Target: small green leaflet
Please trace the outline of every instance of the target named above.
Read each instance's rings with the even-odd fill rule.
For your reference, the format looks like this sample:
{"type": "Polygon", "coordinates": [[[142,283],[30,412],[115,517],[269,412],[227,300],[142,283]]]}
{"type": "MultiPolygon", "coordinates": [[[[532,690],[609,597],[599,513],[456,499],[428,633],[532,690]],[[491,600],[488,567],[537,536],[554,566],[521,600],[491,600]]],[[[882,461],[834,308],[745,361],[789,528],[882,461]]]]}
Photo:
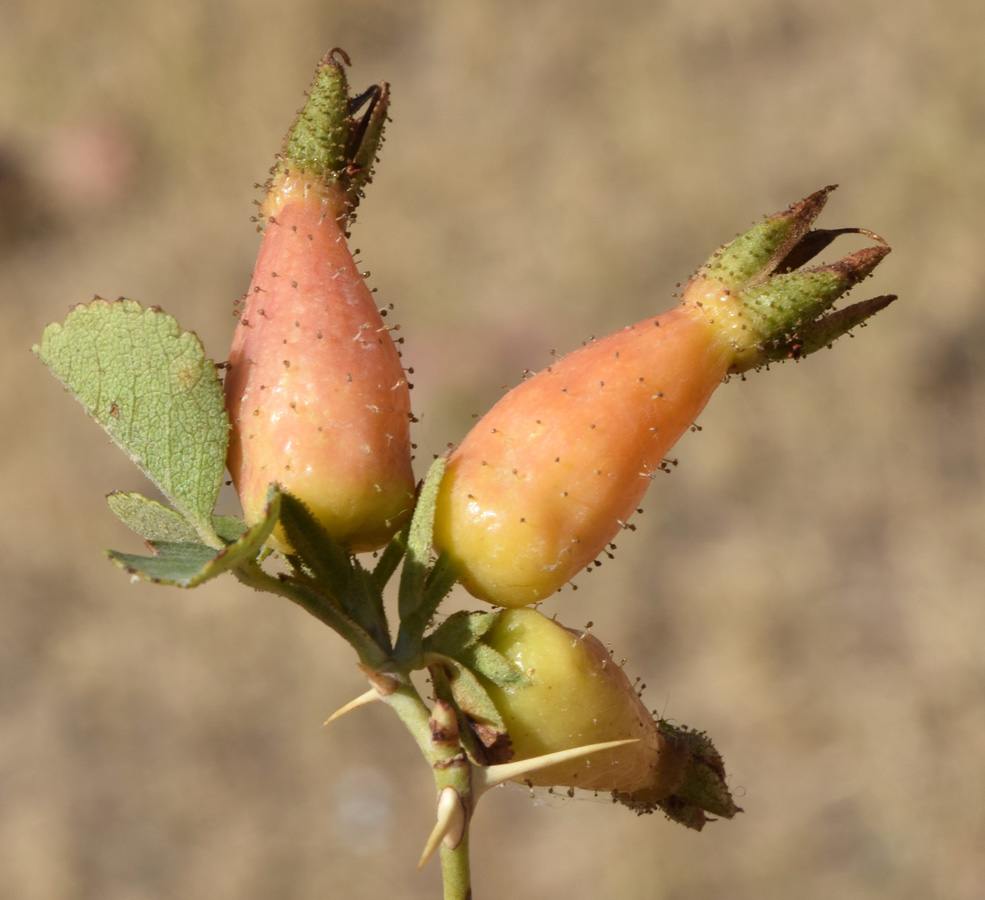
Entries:
{"type": "Polygon", "coordinates": [[[111,303],[98,297],[89,304],[73,307],[63,324],[50,324],[33,351],[191,524],[200,540],[217,549],[223,546],[211,519],[224,472],[229,427],[219,377],[196,335],[181,331],[175,319],[157,308],[145,309],[134,301],[122,299],[111,303]]]}
{"type": "MultiPolygon", "coordinates": [[[[280,509],[281,494],[272,488],[263,520],[242,533],[239,539],[218,551],[195,540],[194,535],[183,535],[190,540],[181,540],[180,530],[170,535],[168,540],[150,539],[146,542],[155,555],[142,556],[107,550],[108,557],[122,569],[137,578],[155,583],[191,588],[244,564],[254,562],[278,520],[280,509]]],[[[150,528],[155,531],[163,525],[178,527],[176,522],[166,525],[166,516],[162,515],[150,528]]],[[[221,530],[228,524],[224,519],[216,519],[221,530]]],[[[159,512],[175,514],[159,504],[159,512]]],[[[140,495],[114,495],[128,497],[140,495]]],[[[145,500],[149,505],[155,501],[145,500]]],[[[123,520],[132,525],[132,520],[123,520]]]]}
{"type": "MultiPolygon", "coordinates": [[[[107,496],[107,503],[120,520],[132,530],[148,541],[183,543],[194,543],[200,540],[197,532],[185,517],[171,509],[138,493],[116,491],[107,496]]],[[[234,516],[217,516],[212,519],[217,533],[224,541],[231,543],[237,541],[247,529],[246,523],[234,516]]]]}

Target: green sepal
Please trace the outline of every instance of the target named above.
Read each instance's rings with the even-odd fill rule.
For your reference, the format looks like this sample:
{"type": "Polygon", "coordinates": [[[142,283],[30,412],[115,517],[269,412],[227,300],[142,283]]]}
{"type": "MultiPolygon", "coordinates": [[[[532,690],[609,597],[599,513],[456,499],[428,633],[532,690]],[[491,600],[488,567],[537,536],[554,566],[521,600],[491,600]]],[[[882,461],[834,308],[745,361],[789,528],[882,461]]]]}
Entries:
{"type": "Polygon", "coordinates": [[[453,614],[423,639],[422,660],[431,674],[437,696],[452,703],[462,714],[463,733],[469,740],[465,743],[471,756],[482,765],[491,765],[508,761],[512,755],[504,720],[489,693],[489,686],[494,685],[500,688],[520,687],[529,683],[526,673],[481,640],[496,622],[497,613],[460,611],[453,614]]]}
{"type": "MultiPolygon", "coordinates": [[[[178,512],[138,493],[117,491],[107,495],[107,502],[110,508],[123,523],[146,540],[175,543],[194,543],[198,541],[198,535],[194,525],[178,512]]],[[[217,534],[228,543],[236,542],[248,528],[240,518],[232,516],[214,516],[213,521],[217,534]]]]}
{"type": "Polygon", "coordinates": [[[788,310],[804,308],[805,305],[815,304],[819,310],[827,310],[831,305],[848,287],[844,280],[831,270],[809,270],[776,275],[767,281],[742,292],[743,305],[750,318],[756,320],[756,326],[761,330],[774,330],[773,320],[781,316],[786,319],[788,310]]]}
{"type": "Polygon", "coordinates": [[[364,569],[357,557],[353,561],[355,579],[354,592],[356,599],[355,606],[359,612],[358,619],[385,653],[389,654],[393,649],[382,592],[374,578],[374,572],[364,569]]]}
{"type": "Polygon", "coordinates": [[[96,297],[90,304],[74,306],[63,324],[49,324],[33,351],[96,421],[194,527],[199,541],[217,550],[225,545],[214,528],[212,515],[224,472],[229,426],[219,377],[196,335],[181,331],[175,319],[157,308],[146,308],[126,298],[111,302],[96,297]]]}
{"type": "Polygon", "coordinates": [[[308,172],[333,176],[341,172],[347,164],[350,124],[348,83],[342,62],[336,59],[337,50],[332,49],[319,63],[307,97],[288,134],[284,150],[285,162],[308,172]]]}
{"type": "Polygon", "coordinates": [[[456,705],[462,711],[468,715],[470,719],[505,730],[505,724],[497,708],[479,679],[469,669],[453,658],[437,656],[431,659],[429,667],[433,677],[442,667],[456,705]]]}
{"type": "MultiPolygon", "coordinates": [[[[338,599],[325,586],[302,573],[285,575],[279,578],[280,590],[273,591],[287,597],[334,630],[355,650],[362,664],[376,671],[384,666],[388,660],[390,643],[388,636],[381,639],[363,621],[359,621],[344,611],[338,599]]],[[[260,589],[265,589],[253,573],[248,573],[241,580],[260,589]]]]}
{"type": "Polygon", "coordinates": [[[463,733],[467,736],[466,746],[471,756],[482,766],[506,762],[513,756],[504,720],[489,692],[491,686],[506,689],[528,685],[529,679],[522,669],[481,640],[494,625],[498,614],[493,612],[470,612],[461,611],[453,614],[423,640],[422,658],[431,674],[437,696],[453,703],[462,716],[463,733]]]}
{"type": "MultiPolygon", "coordinates": [[[[765,282],[743,290],[740,295],[743,308],[754,329],[763,336],[762,344],[757,350],[765,360],[798,358],[830,343],[860,321],[855,317],[847,327],[844,314],[828,321],[827,312],[835,301],[868,275],[889,252],[889,248],[880,246],[861,250],[829,265],[774,275],[765,282]],[[816,333],[821,336],[821,341],[811,336],[816,333]]],[[[870,305],[860,304],[855,306],[855,313],[865,311],[863,319],[875,312],[870,305]]]]}
{"type": "Polygon", "coordinates": [[[367,110],[358,121],[356,127],[350,136],[350,146],[349,151],[351,162],[348,168],[350,198],[362,199],[364,187],[371,182],[380,147],[382,143],[385,125],[388,120],[389,96],[389,85],[384,82],[372,87],[363,95],[368,105],[367,110]]]}
{"type": "Polygon", "coordinates": [[[322,185],[337,184],[345,191],[349,211],[355,207],[363,195],[364,188],[371,180],[387,117],[389,102],[389,86],[385,83],[374,85],[357,97],[351,97],[344,66],[351,64],[348,56],[340,48],[335,48],[320,61],[307,98],[287,136],[279,170],[300,170],[322,185]],[[354,114],[364,106],[366,110],[357,118],[354,114]]]}
{"type": "Polygon", "coordinates": [[[399,612],[402,621],[410,617],[423,602],[425,589],[431,566],[433,537],[433,526],[437,496],[446,465],[446,457],[439,457],[432,464],[420,490],[408,533],[406,550],[400,583],[399,612]]]}
{"type": "Polygon", "coordinates": [[[895,295],[884,295],[862,301],[832,312],[822,317],[800,332],[799,339],[803,342],[798,355],[804,356],[831,345],[835,340],[855,328],[865,324],[868,319],[897,299],[895,295]]]}
{"type": "Polygon", "coordinates": [[[426,578],[424,591],[427,605],[434,611],[458,582],[460,570],[448,554],[441,553],[431,567],[426,578]]]}
{"type": "Polygon", "coordinates": [[[750,287],[769,276],[793,250],[809,231],[811,225],[823,209],[829,194],[837,186],[828,186],[787,209],[766,218],[754,227],[739,235],[713,255],[702,268],[707,275],[720,281],[732,292],[750,287]]]}
{"type": "Polygon", "coordinates": [[[521,687],[531,684],[530,679],[521,668],[487,644],[480,641],[463,651],[459,660],[474,673],[500,688],[521,687]]]}
{"type": "Polygon", "coordinates": [[[834,187],[829,186],[765,220],[720,249],[700,268],[684,293],[684,304],[702,309],[732,348],[733,357],[729,373],[741,373],[776,360],[799,358],[827,345],[890,303],[890,298],[877,298],[835,313],[828,313],[835,301],[870,274],[891,250],[884,240],[873,233],[861,228],[811,229],[834,187]],[[860,234],[876,241],[877,245],[850,254],[836,262],[808,269],[799,268],[828,246],[838,235],[860,234]]]}
{"type": "Polygon", "coordinates": [[[278,521],[281,496],[276,490],[272,490],[262,520],[244,532],[240,538],[217,553],[213,548],[198,542],[148,540],[148,546],[153,550],[154,556],[142,556],[107,550],[108,557],[118,566],[135,577],[150,582],[186,588],[191,588],[247,563],[253,563],[264,548],[264,544],[278,521]]]}

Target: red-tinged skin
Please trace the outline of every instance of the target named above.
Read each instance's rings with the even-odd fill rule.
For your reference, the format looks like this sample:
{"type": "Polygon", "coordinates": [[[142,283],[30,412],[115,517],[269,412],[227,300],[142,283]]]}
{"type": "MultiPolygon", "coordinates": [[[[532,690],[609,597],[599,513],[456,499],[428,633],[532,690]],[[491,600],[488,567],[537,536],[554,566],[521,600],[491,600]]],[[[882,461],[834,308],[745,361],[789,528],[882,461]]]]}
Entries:
{"type": "Polygon", "coordinates": [[[631,517],[670,448],[692,424],[726,374],[735,354],[722,321],[716,324],[707,307],[693,301],[586,345],[506,393],[450,454],[436,507],[434,541],[457,563],[462,583],[472,595],[504,607],[521,607],[549,596],[598,557],[631,517]]]}
{"type": "MultiPolygon", "coordinates": [[[[249,291],[234,336],[225,383],[226,404],[232,424],[228,466],[249,523],[261,519],[269,486],[274,481],[304,501],[330,534],[346,542],[353,552],[375,549],[385,544],[412,511],[414,489],[409,436],[410,409],[409,390],[398,352],[346,244],[341,195],[297,176],[280,174],[268,194],[263,210],[267,225],[249,291]]],[[[278,528],[270,543],[279,549],[289,550],[278,528]]]]}

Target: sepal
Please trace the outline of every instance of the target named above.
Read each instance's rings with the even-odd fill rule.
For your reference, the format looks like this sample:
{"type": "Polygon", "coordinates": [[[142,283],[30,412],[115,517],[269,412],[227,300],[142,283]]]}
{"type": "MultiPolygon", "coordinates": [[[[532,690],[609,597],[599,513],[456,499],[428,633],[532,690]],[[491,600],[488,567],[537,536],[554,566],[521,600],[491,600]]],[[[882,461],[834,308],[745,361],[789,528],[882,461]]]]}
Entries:
{"type": "Polygon", "coordinates": [[[835,186],[829,186],[763,221],[721,248],[700,268],[685,290],[682,302],[704,317],[734,352],[730,373],[741,373],[777,360],[799,358],[826,346],[887,305],[894,297],[877,298],[831,313],[832,304],[873,271],[891,250],[883,238],[863,228],[811,229],[835,186]],[[846,234],[861,234],[877,243],[832,263],[801,269],[837,237],[846,234]]]}
{"type": "Polygon", "coordinates": [[[285,146],[277,171],[283,173],[300,170],[320,188],[338,186],[345,196],[346,215],[357,206],[365,187],[371,180],[386,121],[389,104],[389,87],[385,82],[371,87],[356,97],[351,96],[344,66],[351,65],[348,54],[336,47],[320,61],[307,98],[285,140],[285,146]]]}
{"type": "Polygon", "coordinates": [[[792,255],[808,234],[811,226],[825,205],[829,195],[837,186],[830,185],[791,206],[786,210],[764,218],[762,222],[738,236],[720,249],[703,265],[701,273],[721,283],[727,290],[735,292],[754,285],[782,267],[783,261],[792,255]]]}
{"type": "Polygon", "coordinates": [[[648,787],[632,792],[614,792],[612,797],[641,815],[651,813],[659,809],[670,819],[695,830],[701,830],[710,819],[707,814],[729,819],[742,810],[735,803],[729,788],[722,758],[706,734],[676,727],[662,720],[657,723],[662,736],[676,748],[684,763],[679,782],[669,796],[663,788],[648,787]]]}

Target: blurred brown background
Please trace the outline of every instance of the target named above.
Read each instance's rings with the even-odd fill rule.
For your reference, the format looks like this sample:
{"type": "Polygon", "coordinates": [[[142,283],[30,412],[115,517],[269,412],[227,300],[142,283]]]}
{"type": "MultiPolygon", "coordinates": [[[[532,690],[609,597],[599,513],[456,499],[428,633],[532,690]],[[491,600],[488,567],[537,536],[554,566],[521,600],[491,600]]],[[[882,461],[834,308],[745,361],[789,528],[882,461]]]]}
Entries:
{"type": "Polygon", "coordinates": [[[258,244],[250,206],[320,55],[337,44],[351,52],[353,86],[392,81],[394,122],[353,238],[383,302],[394,302],[414,380],[421,462],[442,451],[528,366],[672,304],[671,292],[714,248],[759,218],[831,182],[840,182],[821,224],[865,226],[887,236],[895,251],[856,297],[896,291],[902,299],[835,351],[724,386],[678,449],[679,470],[654,484],[637,532],[621,539],[617,558],[542,605],[571,626],[587,622],[646,683],[651,707],[714,736],[745,814],[697,833],[590,798],[564,802],[505,789],[484,800],[473,831],[476,898],[980,898],[985,896],[985,437],[985,13],[978,0],[668,2],[315,0],[148,3],[15,0],[4,5],[0,30],[0,366],[3,412],[0,625],[0,897],[15,900],[105,900],[438,897],[439,869],[413,870],[433,816],[431,778],[399,723],[380,706],[320,729],[323,718],[365,688],[348,647],[301,611],[223,580],[189,593],[131,583],[100,556],[104,547],[139,548],[101,501],[109,490],[149,487],[27,351],[45,325],[95,293],[162,305],[222,360],[258,244]]]}

